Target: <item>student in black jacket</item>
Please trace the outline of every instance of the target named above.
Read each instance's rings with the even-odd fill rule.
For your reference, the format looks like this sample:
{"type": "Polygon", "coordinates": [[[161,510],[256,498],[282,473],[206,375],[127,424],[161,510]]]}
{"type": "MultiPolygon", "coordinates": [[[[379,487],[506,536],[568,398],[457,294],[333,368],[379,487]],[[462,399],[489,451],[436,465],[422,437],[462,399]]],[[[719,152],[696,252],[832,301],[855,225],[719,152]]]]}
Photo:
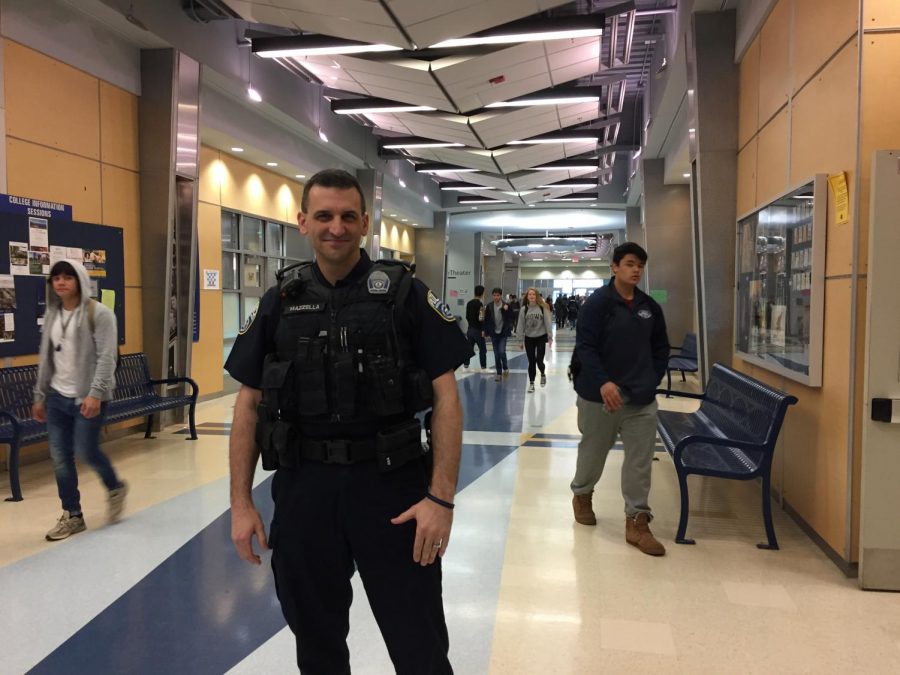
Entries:
{"type": "MultiPolygon", "coordinates": [[[[486,359],[486,345],[484,327],[484,318],[485,312],[483,298],[485,288],[481,284],[474,287],[475,297],[466,304],[467,337],[472,355],[474,355],[474,346],[478,345],[480,366],[483,372],[487,372],[486,359]]],[[[470,358],[463,363],[465,368],[469,368],[470,358]]]]}
{"type": "Polygon", "coordinates": [[[492,295],[493,301],[485,307],[484,324],[484,333],[491,338],[496,370],[495,381],[499,382],[504,377],[509,375],[509,370],[506,349],[508,339],[512,332],[513,320],[513,314],[509,304],[502,302],[502,288],[493,288],[492,295]]]}
{"type": "Polygon", "coordinates": [[[591,500],[594,487],[601,477],[608,452],[621,433],[625,453],[621,481],[626,513],[626,541],[648,555],[664,555],[665,549],[650,533],[649,523],[652,518],[648,500],[656,432],[656,389],[666,370],[669,348],[663,311],[655,301],[637,287],[647,260],[647,253],[637,244],[625,243],[615,249],[612,262],[613,280],[590,297],[579,313],[573,359],[575,388],[577,393],[578,423],[582,438],[579,444],[576,473],[571,485],[576,523],[596,525],[591,500]]]}

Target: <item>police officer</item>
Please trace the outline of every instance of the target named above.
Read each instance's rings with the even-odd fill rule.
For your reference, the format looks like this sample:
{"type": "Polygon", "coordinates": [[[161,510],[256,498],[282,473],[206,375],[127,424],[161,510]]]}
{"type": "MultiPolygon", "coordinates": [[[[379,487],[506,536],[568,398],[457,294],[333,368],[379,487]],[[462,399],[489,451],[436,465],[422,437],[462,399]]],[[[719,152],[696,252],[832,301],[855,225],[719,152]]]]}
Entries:
{"type": "Polygon", "coordinates": [[[450,673],[448,635],[442,605],[440,560],[449,544],[461,444],[462,414],[453,371],[469,356],[468,346],[449,309],[399,261],[371,261],[359,244],[370,226],[359,182],[347,172],[327,169],[311,177],[305,187],[298,216],[300,232],[308,237],[317,257],[315,263],[301,263],[280,272],[278,285],[268,290],[237,339],[225,367],[242,385],[236,400],[230,443],[232,538],[241,558],[260,565],[251,540],[256,537],[262,549],[271,548],[277,593],[285,618],[296,637],[298,667],[304,675],[350,673],[347,639],[352,575],[357,568],[397,673],[450,673]],[[271,486],[275,509],[268,537],[251,497],[252,478],[260,452],[266,469],[277,469],[271,486]],[[416,413],[432,405],[431,452],[424,454],[416,413]]]}

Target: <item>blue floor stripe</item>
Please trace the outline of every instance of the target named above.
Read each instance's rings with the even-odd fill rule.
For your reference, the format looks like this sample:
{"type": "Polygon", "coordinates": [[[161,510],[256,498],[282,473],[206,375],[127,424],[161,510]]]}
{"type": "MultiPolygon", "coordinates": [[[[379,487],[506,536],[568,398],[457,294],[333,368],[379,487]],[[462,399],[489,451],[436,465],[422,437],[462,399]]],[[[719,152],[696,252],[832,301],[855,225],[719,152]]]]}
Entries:
{"type": "MultiPolygon", "coordinates": [[[[230,539],[230,514],[226,511],[28,672],[37,674],[68,675],[75,673],[217,674],[227,671],[285,627],[267,559],[261,567],[251,566],[237,558],[230,539]]],[[[462,379],[460,389],[467,431],[522,431],[525,374],[515,373],[499,384],[487,376],[462,379]]],[[[511,446],[463,444],[458,489],[464,489],[516,450],[511,446]]],[[[273,509],[269,477],[254,489],[254,499],[265,523],[270,523],[273,509]]],[[[526,358],[521,354],[508,358],[511,368],[515,362],[526,358]]]]}

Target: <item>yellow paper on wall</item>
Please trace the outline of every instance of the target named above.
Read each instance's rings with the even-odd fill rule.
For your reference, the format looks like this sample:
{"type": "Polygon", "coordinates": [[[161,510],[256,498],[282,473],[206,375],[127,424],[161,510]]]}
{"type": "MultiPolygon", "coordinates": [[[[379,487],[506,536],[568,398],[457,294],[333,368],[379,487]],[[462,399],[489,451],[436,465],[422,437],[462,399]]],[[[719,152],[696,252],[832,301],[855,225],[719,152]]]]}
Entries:
{"type": "Polygon", "coordinates": [[[101,289],[101,303],[108,308],[113,311],[115,310],[115,301],[116,295],[115,290],[107,289],[101,289]]]}
{"type": "Polygon", "coordinates": [[[833,192],[834,196],[836,219],[836,224],[845,224],[849,222],[849,195],[846,177],[846,171],[841,173],[829,176],[828,180],[833,192]]]}

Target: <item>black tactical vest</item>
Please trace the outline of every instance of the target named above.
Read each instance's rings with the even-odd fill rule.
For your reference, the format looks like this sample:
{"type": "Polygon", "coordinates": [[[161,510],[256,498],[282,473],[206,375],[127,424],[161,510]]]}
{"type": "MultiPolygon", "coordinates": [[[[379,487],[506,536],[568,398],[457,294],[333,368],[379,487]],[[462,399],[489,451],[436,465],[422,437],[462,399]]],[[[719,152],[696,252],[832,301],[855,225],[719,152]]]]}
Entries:
{"type": "Polygon", "coordinates": [[[413,280],[412,270],[400,261],[377,261],[360,279],[338,288],[330,288],[317,281],[312,263],[299,263],[280,272],[280,315],[275,337],[276,351],[266,357],[262,376],[263,404],[271,418],[290,422],[294,438],[331,439],[361,439],[374,437],[377,432],[412,417],[414,413],[430,407],[432,398],[430,378],[412,362],[411,320],[404,308],[413,280]]]}

